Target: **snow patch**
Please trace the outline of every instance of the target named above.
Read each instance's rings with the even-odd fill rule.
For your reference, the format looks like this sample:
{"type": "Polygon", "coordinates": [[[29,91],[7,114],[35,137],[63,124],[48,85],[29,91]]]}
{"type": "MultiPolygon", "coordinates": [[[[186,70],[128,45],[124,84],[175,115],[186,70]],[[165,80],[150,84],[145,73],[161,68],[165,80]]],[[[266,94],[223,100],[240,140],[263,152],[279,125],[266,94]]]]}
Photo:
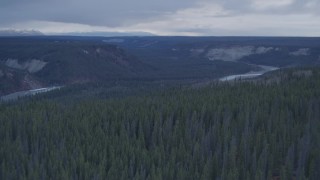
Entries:
{"type": "Polygon", "coordinates": [[[258,54],[264,54],[269,52],[270,51],[274,50],[274,48],[272,47],[260,47],[256,48],[256,49],[255,53],[258,54]]]}
{"type": "Polygon", "coordinates": [[[21,63],[19,63],[17,59],[7,59],[7,61],[5,63],[6,66],[12,68],[22,70],[26,70],[30,73],[35,73],[41,70],[46,66],[47,62],[42,61],[40,60],[34,59],[21,63]]]}
{"type": "Polygon", "coordinates": [[[310,49],[308,48],[303,48],[299,49],[296,51],[288,53],[293,56],[306,56],[310,55],[310,51],[309,53],[310,49]]]}
{"type": "Polygon", "coordinates": [[[207,58],[210,60],[216,60],[231,61],[235,61],[247,56],[249,56],[255,54],[264,54],[274,50],[278,50],[273,47],[266,47],[262,46],[258,47],[250,46],[233,46],[235,47],[223,48],[217,48],[209,50],[207,54],[207,58]]]}
{"type": "Polygon", "coordinates": [[[231,61],[235,61],[240,59],[246,56],[248,56],[254,53],[254,47],[252,46],[242,46],[244,47],[239,47],[221,48],[217,48],[209,50],[207,56],[209,59],[210,60],[216,60],[231,61]]]}
{"type": "Polygon", "coordinates": [[[86,50],[82,50],[84,54],[88,54],[90,53],[86,50]]]}

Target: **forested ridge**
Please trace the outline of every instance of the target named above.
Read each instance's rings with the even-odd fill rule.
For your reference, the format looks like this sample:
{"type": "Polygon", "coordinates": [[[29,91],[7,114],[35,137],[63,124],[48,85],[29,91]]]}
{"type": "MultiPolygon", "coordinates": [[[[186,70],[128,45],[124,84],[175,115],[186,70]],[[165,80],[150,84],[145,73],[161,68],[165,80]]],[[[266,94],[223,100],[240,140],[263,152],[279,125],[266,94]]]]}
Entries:
{"type": "Polygon", "coordinates": [[[319,179],[320,172],[320,68],[280,71],[268,78],[250,82],[216,83],[206,87],[193,88],[179,87],[147,94],[100,99],[96,98],[88,98],[67,103],[48,98],[37,98],[15,103],[0,105],[0,179],[319,179]]]}

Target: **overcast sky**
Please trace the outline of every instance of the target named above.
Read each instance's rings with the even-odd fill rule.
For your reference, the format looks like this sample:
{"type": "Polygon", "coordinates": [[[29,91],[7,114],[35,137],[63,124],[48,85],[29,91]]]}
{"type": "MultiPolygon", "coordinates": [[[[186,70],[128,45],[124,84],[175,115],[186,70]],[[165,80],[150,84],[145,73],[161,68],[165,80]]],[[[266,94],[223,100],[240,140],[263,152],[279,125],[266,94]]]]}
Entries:
{"type": "Polygon", "coordinates": [[[111,32],[146,32],[158,35],[190,35],[194,36],[198,35],[223,36],[268,36],[320,36],[320,0],[0,0],[0,29],[37,30],[49,34],[55,33],[88,32],[102,31],[111,32]]]}

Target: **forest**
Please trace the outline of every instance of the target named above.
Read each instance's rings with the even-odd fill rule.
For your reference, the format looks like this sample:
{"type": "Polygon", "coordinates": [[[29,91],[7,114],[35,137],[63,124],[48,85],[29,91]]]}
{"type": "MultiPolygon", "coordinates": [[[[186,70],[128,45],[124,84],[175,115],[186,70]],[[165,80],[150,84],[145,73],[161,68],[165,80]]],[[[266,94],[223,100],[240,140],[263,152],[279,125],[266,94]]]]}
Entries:
{"type": "Polygon", "coordinates": [[[177,86],[141,93],[130,93],[125,96],[108,96],[98,95],[79,98],[69,98],[67,102],[58,90],[47,96],[38,96],[19,101],[0,103],[0,179],[168,179],[279,179],[319,179],[320,172],[320,68],[295,68],[272,72],[257,80],[225,82],[214,82],[204,86],[177,86]]]}

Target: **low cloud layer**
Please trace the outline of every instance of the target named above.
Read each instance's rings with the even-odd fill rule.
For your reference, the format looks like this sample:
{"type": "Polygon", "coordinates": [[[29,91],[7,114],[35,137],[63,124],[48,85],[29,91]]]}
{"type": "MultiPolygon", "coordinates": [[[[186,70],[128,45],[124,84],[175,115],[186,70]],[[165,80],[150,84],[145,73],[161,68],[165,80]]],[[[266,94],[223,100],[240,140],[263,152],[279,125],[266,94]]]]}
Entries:
{"type": "Polygon", "coordinates": [[[243,0],[179,0],[175,1],[163,0],[139,0],[135,1],[127,0],[120,0],[116,1],[106,0],[57,0],[53,1],[45,0],[31,0],[27,1],[15,0],[4,0],[0,2],[0,29],[32,29],[41,31],[45,33],[94,32],[94,31],[139,32],[147,32],[159,35],[235,35],[282,36],[320,36],[320,14],[318,10],[320,7],[320,0],[315,0],[243,0]]]}

